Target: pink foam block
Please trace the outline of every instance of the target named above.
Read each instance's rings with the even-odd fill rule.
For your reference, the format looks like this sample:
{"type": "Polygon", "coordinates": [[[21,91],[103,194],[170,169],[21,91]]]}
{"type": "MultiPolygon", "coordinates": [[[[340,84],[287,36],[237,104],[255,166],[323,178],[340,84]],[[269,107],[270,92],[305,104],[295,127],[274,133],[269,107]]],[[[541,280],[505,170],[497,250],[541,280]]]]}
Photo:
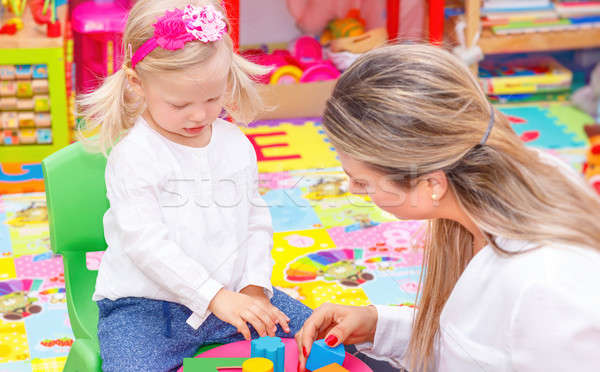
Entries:
{"type": "MultiPolygon", "coordinates": [[[[242,341],[224,345],[223,345],[200,354],[198,357],[224,358],[231,357],[250,357],[250,351],[251,345],[250,341],[242,341]]],[[[296,343],[294,339],[282,339],[285,345],[285,372],[296,372],[298,363],[298,351],[296,343]]],[[[347,352],[343,365],[344,368],[351,372],[372,372],[372,370],[365,364],[357,358],[347,352]]],[[[183,372],[183,367],[181,367],[177,372],[183,372]]]]}

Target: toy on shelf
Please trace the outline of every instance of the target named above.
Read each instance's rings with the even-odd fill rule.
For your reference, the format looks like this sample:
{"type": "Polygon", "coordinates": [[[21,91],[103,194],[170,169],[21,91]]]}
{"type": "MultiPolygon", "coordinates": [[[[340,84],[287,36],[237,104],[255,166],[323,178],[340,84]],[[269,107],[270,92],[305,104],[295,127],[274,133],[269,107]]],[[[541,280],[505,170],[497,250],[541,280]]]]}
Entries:
{"type": "Polygon", "coordinates": [[[321,46],[317,40],[309,36],[303,36],[290,44],[291,51],[281,49],[268,53],[261,49],[253,49],[242,52],[242,55],[254,62],[262,65],[272,67],[272,71],[268,74],[259,78],[259,82],[267,84],[289,84],[333,80],[338,78],[340,73],[329,60],[323,60],[321,46]]]}
{"type": "Polygon", "coordinates": [[[36,65],[0,65],[0,128],[2,132],[2,140],[0,145],[8,146],[22,144],[47,144],[52,143],[52,135],[50,131],[51,119],[47,65],[43,64],[36,65]]]}
{"type": "Polygon", "coordinates": [[[358,54],[364,53],[383,45],[387,42],[388,36],[387,32],[385,28],[377,28],[356,36],[345,37],[332,40],[330,46],[331,51],[335,53],[342,52],[348,52],[358,54]]]}
{"type": "MultiPolygon", "coordinates": [[[[66,91],[64,55],[64,40],[60,37],[50,37],[37,26],[34,16],[36,12],[32,9],[21,14],[24,27],[14,35],[0,35],[0,158],[4,162],[39,162],[46,156],[69,144],[67,117],[66,91]]],[[[40,12],[52,18],[52,11],[56,20],[63,20],[67,18],[67,5],[59,5],[53,0],[47,1],[48,9],[43,13],[43,3],[40,12]]],[[[5,22],[13,13],[4,12],[1,19],[5,22]]],[[[27,3],[35,8],[34,0],[27,3]]],[[[59,29],[62,35],[64,29],[59,29]]]]}
{"type": "Polygon", "coordinates": [[[82,3],[73,9],[72,16],[72,24],[75,44],[77,52],[74,56],[76,68],[76,92],[85,93],[95,89],[100,83],[102,78],[110,75],[121,67],[124,52],[121,48],[122,38],[129,7],[128,0],[95,0],[82,3]]]}
{"type": "Polygon", "coordinates": [[[351,1],[345,0],[287,0],[287,6],[290,14],[294,19],[299,29],[306,34],[311,35],[317,35],[321,33],[332,20],[343,18],[353,9],[358,9],[365,25],[366,29],[371,29],[386,26],[387,21],[385,16],[387,9],[387,5],[385,0],[355,0],[351,1]]]}
{"type": "Polygon", "coordinates": [[[588,85],[577,90],[572,97],[572,102],[581,109],[596,118],[596,122],[600,122],[600,63],[598,63],[592,71],[589,85],[588,85]]]}
{"type": "Polygon", "coordinates": [[[584,175],[588,183],[600,194],[600,124],[596,124],[592,125],[586,125],[584,128],[589,139],[590,145],[583,168],[584,175]]]}
{"type": "Polygon", "coordinates": [[[61,24],[57,17],[56,0],[30,0],[30,9],[35,22],[40,25],[46,25],[47,29],[47,37],[61,37],[61,24]]]}
{"type": "Polygon", "coordinates": [[[385,27],[381,27],[375,28],[367,31],[366,23],[362,18],[358,9],[351,9],[345,17],[340,19],[335,19],[329,22],[320,39],[327,52],[327,57],[332,60],[335,66],[342,71],[348,68],[360,55],[385,44],[388,39],[388,33],[385,27]]]}
{"type": "Polygon", "coordinates": [[[285,346],[279,337],[262,337],[251,341],[251,358],[265,358],[271,361],[273,365],[274,372],[284,372],[285,358],[285,346]]]}
{"type": "Polygon", "coordinates": [[[571,88],[572,78],[572,72],[550,57],[541,57],[537,58],[503,59],[481,63],[479,67],[479,81],[484,91],[489,95],[495,95],[502,96],[520,94],[531,94],[565,92],[571,88]]]}
{"type": "Polygon", "coordinates": [[[312,346],[311,351],[306,363],[306,368],[311,371],[314,371],[334,363],[341,365],[343,364],[345,357],[345,350],[343,345],[341,344],[334,348],[329,347],[325,342],[326,341],[322,339],[314,342],[312,346]]]}
{"type": "Polygon", "coordinates": [[[364,19],[360,17],[360,11],[357,9],[350,9],[345,18],[335,19],[329,22],[322,34],[320,40],[323,45],[329,44],[332,40],[347,37],[353,37],[361,35],[365,32],[365,25],[366,23],[364,19]]]}
{"type": "Polygon", "coordinates": [[[22,16],[25,10],[26,4],[26,0],[2,0],[1,4],[2,8],[13,14],[13,17],[7,19],[4,23],[0,28],[0,34],[4,34],[13,35],[23,28],[23,23],[22,16]]]}

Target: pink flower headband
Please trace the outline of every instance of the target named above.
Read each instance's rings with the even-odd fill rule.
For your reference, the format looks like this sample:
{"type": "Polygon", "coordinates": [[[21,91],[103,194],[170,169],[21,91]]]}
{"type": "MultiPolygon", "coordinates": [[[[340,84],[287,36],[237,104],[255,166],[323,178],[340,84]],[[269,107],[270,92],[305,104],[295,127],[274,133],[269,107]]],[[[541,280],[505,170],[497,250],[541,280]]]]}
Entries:
{"type": "Polygon", "coordinates": [[[170,50],[177,50],[183,48],[186,42],[197,40],[201,41],[205,43],[217,41],[221,39],[223,34],[227,31],[227,27],[223,14],[210,5],[199,7],[190,4],[185,7],[183,11],[177,8],[172,11],[167,11],[163,17],[159,18],[154,25],[154,36],[141,45],[131,57],[132,68],[158,46],[170,50]]]}

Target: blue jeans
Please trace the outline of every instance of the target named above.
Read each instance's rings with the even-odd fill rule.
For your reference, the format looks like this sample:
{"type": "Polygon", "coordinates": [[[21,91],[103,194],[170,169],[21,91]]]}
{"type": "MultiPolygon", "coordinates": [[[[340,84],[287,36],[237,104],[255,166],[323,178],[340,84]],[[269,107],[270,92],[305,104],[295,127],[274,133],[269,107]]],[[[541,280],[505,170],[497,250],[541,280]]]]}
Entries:
{"type": "MultiPolygon", "coordinates": [[[[183,358],[192,357],[200,346],[216,343],[228,343],[243,340],[243,336],[231,325],[222,321],[212,314],[206,320],[196,331],[185,322],[191,314],[191,310],[181,304],[144,298],[128,297],[113,301],[106,299],[98,301],[99,312],[98,335],[102,360],[102,369],[106,372],[152,372],[175,371],[183,364],[183,358]]],[[[279,325],[275,336],[285,338],[293,337],[312,313],[311,309],[275,288],[271,302],[289,317],[290,333],[285,333],[279,325]]],[[[258,338],[257,333],[251,325],[252,338],[258,338]]]]}

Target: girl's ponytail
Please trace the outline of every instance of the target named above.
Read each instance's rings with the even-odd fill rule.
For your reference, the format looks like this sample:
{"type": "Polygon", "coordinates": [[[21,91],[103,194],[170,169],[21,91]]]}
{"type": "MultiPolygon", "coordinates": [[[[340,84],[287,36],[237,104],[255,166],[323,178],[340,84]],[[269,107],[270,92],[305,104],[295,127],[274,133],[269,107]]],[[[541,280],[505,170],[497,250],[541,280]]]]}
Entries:
{"type": "Polygon", "coordinates": [[[94,91],[80,96],[78,103],[80,114],[85,121],[80,129],[80,140],[92,134],[98,134],[94,137],[85,139],[85,143],[93,150],[101,152],[105,155],[125,132],[132,127],[135,119],[139,114],[141,105],[135,101],[133,94],[129,92],[126,70],[125,66],[105,79],[101,86],[94,91]]]}

